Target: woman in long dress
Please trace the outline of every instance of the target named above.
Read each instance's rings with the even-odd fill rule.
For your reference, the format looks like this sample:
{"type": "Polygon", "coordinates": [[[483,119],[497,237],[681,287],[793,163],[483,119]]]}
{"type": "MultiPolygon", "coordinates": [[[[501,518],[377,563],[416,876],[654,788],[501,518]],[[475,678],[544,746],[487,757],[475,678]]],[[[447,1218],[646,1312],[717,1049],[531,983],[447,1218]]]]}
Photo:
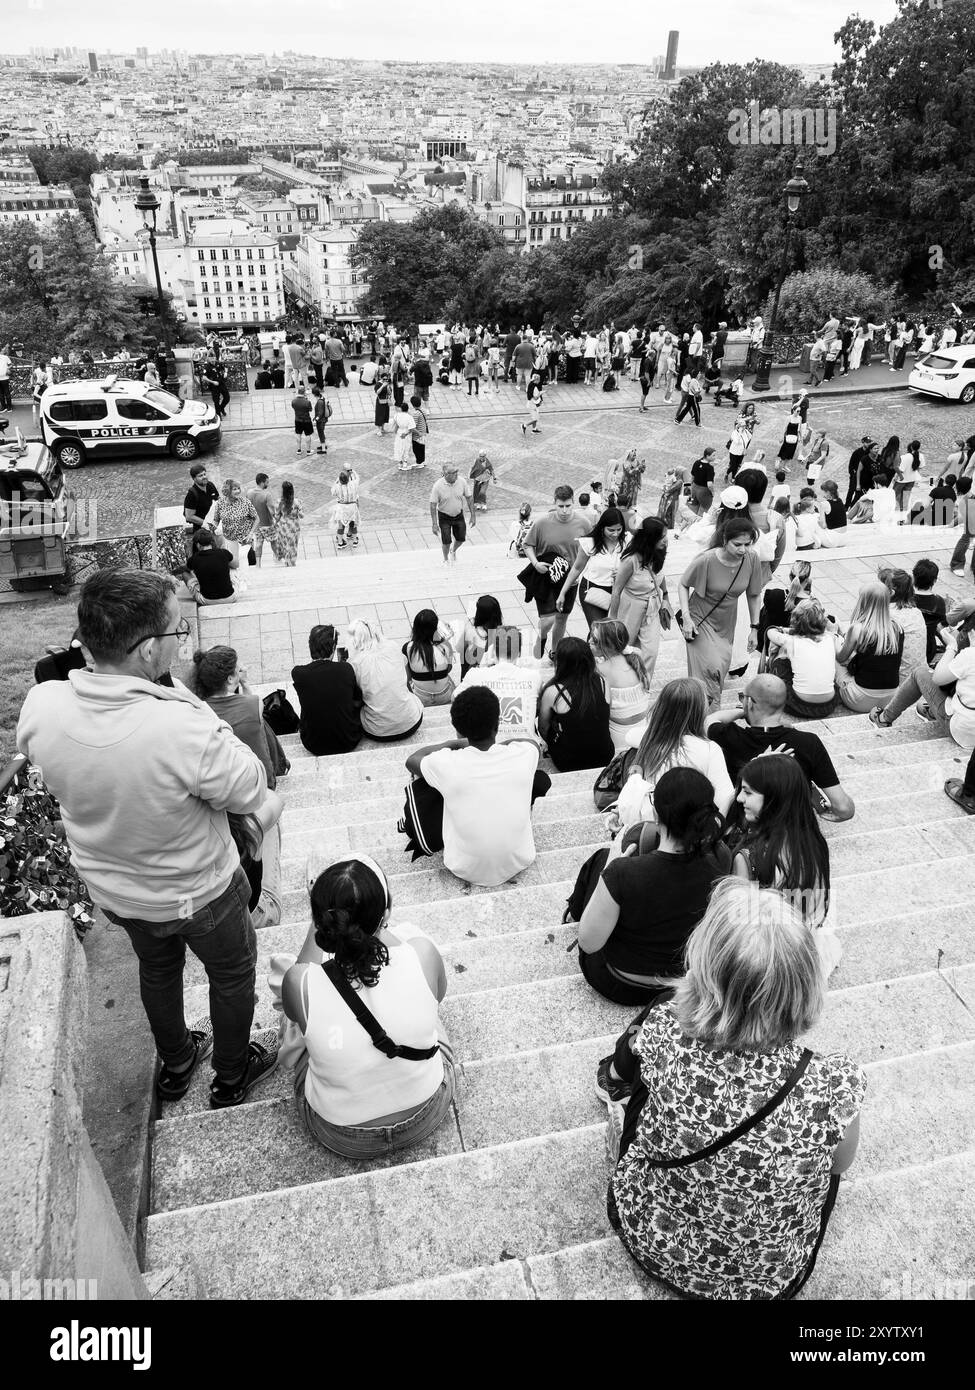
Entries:
{"type": "Polygon", "coordinates": [[[275,513],[274,526],[271,537],[272,549],[276,559],[285,566],[294,567],[296,563],[297,550],[300,539],[300,523],[303,513],[300,503],[295,502],[293,484],[285,480],[282,484],[281,498],[275,513]]]}
{"type": "Polygon", "coordinates": [[[407,460],[411,453],[413,432],[416,422],[414,416],[404,407],[400,407],[393,419],[394,428],[393,461],[397,464],[400,471],[408,471],[412,465],[407,460]]]}
{"type": "Polygon", "coordinates": [[[781,462],[791,462],[794,457],[798,446],[801,428],[801,420],[798,412],[794,407],[789,416],[786,424],[782,442],[777,457],[781,462]]]}
{"type": "Polygon", "coordinates": [[[863,353],[866,340],[866,333],[862,325],[858,325],[855,331],[854,339],[850,349],[849,366],[849,371],[854,371],[860,368],[863,353]]]}
{"type": "Polygon", "coordinates": [[[652,679],[661,639],[661,631],[669,629],[673,616],[662,571],[667,551],[667,530],[659,518],[646,518],[627,543],[614,584],[608,618],[621,621],[626,625],[630,645],[636,648],[643,660],[647,673],[648,681],[652,679]]]}
{"type": "Polygon", "coordinates": [[[755,650],[762,586],[761,564],[754,550],[758,532],[750,518],[743,516],[729,520],[707,550],[693,560],[682,575],[679,586],[683,633],[686,643],[688,675],[704,681],[710,710],[719,709],[723,687],[731,666],[739,595],[747,594],[750,623],[748,653],[755,650]]]}

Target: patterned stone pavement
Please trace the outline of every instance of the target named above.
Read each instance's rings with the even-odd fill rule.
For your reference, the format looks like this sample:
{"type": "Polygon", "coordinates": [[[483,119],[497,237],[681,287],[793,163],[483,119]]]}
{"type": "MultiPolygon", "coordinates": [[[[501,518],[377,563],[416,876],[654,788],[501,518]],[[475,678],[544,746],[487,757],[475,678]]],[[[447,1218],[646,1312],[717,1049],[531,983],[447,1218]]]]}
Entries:
{"type": "MultiPolygon", "coordinates": [[[[672,462],[690,463],[707,444],[723,459],[733,417],[732,409],[705,402],[700,431],[688,419],[676,427],[671,410],[660,405],[641,416],[633,403],[608,409],[602,402],[617,397],[564,386],[548,393],[539,437],[522,438],[520,406],[513,388],[498,398],[481,395],[482,412],[475,417],[445,414],[450,402],[431,400],[428,469],[400,475],[392,461],[392,437],[378,438],[370,420],[341,424],[341,412],[354,388],[339,392],[339,412],[328,425],[329,456],[295,457],[295,437],[289,424],[251,428],[227,427],[220,448],[207,460],[215,481],[234,476],[249,485],[257,471],[268,471],[275,485],[290,477],[305,511],[307,532],[323,531],[330,508],[329,489],[343,463],[354,465],[361,477],[365,531],[407,523],[429,533],[427,500],[432,479],[449,456],[467,473],[478,449],[485,448],[499,476],[489,498],[492,513],[512,520],[521,501],[547,505],[554,485],[565,480],[579,490],[594,477],[603,477],[608,461],[636,446],[648,460],[643,504],[655,509],[661,477],[672,462]]],[[[813,400],[809,424],[826,429],[833,449],[823,477],[835,476],[845,491],[848,454],[867,431],[883,442],[895,432],[904,444],[915,435],[921,439],[930,470],[939,468],[955,437],[975,433],[975,410],[903,393],[849,393],[813,400]]],[[[90,464],[70,475],[70,485],[80,499],[97,500],[99,535],[106,536],[149,529],[155,506],[180,505],[188,483],[187,467],[169,459],[137,458],[120,462],[90,464]]],[[[771,396],[758,399],[759,424],[754,442],[774,463],[787,413],[783,403],[771,396]]],[[[467,396],[437,388],[442,397],[467,396]]],[[[251,400],[288,393],[256,393],[251,400]]],[[[798,486],[799,470],[793,466],[791,477],[798,486]]]]}

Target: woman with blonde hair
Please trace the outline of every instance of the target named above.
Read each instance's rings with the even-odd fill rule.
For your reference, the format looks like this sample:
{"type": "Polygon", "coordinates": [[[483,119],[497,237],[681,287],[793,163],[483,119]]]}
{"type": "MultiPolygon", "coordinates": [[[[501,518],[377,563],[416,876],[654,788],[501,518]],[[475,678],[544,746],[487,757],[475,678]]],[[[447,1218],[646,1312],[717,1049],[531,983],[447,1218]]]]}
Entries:
{"type": "Polygon", "coordinates": [[[860,592],[837,655],[836,681],[838,694],[844,705],[858,713],[868,713],[878,705],[886,705],[898,689],[904,645],[904,632],[891,614],[889,591],[884,583],[877,581],[865,586],[860,592]]]}
{"type": "Polygon", "coordinates": [[[631,731],[627,741],[637,750],[617,803],[617,819],[623,832],[636,823],[654,819],[652,793],[658,779],[672,767],[693,767],[705,775],[712,784],[715,804],[722,815],[726,815],[734,800],[734,787],[728,774],[723,751],[705,734],[706,696],[704,685],[696,678],[681,678],[667,682],[657,700],[645,729],[631,731]]]}
{"type": "Polygon", "coordinates": [[[618,1162],[608,1190],[608,1217],[628,1252],[644,1271],[679,1295],[704,1300],[784,1301],[794,1298],[811,1275],[838,1192],[840,1177],[854,1161],[866,1081],[862,1067],[842,1055],[816,1055],[797,1041],[814,1026],[824,1007],[824,981],[813,934],[781,894],[732,877],[717,883],[705,916],[688,941],[685,973],[670,1001],[648,1008],[619,1040],[614,1055],[599,1063],[595,1091],[607,1102],[628,1102],[618,1162]],[[701,1103],[704,1096],[721,1096],[721,1103],[701,1103]],[[641,1064],[652,1085],[637,1079],[641,1064]]]}
{"type": "Polygon", "coordinates": [[[609,731],[613,741],[614,751],[618,752],[629,746],[627,739],[632,730],[646,721],[650,703],[649,689],[650,682],[642,657],[630,646],[627,627],[621,621],[604,619],[593,623],[589,639],[595,658],[597,671],[603,680],[609,703],[609,731]]]}
{"type": "Polygon", "coordinates": [[[241,484],[232,478],[226,478],[221,487],[221,497],[216,506],[213,524],[220,524],[226,546],[239,564],[241,544],[249,545],[259,523],[258,515],[252,503],[244,496],[241,484]]]}
{"type": "Polygon", "coordinates": [[[380,742],[393,741],[410,736],[422,724],[423,704],[408,687],[406,669],[402,655],[386,642],[380,625],[356,618],[349,625],[347,654],[361,692],[363,703],[360,714],[363,731],[368,737],[380,742]]]}

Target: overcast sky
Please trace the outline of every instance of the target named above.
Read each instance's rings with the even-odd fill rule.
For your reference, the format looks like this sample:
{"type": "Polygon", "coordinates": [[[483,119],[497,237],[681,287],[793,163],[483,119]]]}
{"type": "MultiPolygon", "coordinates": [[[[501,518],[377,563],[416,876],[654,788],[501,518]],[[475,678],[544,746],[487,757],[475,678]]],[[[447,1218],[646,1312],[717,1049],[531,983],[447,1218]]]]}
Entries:
{"type": "Polygon", "coordinates": [[[692,19],[680,4],[653,6],[641,0],[599,6],[586,0],[332,0],[291,0],[280,7],[260,0],[167,0],[161,4],[120,5],[102,0],[4,0],[3,49],[9,53],[27,52],[32,46],[66,46],[131,52],[137,46],[184,49],[193,52],[282,52],[286,49],[332,57],[427,59],[435,61],[576,62],[650,62],[665,51],[668,27],[675,24],[680,30],[679,64],[701,66],[715,61],[744,62],[756,56],[782,62],[829,62],[839,55],[832,36],[853,12],[878,24],[889,22],[897,12],[894,0],[819,0],[803,6],[787,0],[695,0],[692,19]]]}

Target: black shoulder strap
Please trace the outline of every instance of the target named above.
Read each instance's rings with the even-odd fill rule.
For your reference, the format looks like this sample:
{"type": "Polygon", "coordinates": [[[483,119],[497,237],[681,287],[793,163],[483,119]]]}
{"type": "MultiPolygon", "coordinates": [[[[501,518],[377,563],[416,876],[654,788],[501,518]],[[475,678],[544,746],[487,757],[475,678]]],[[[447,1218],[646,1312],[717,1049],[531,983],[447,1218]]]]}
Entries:
{"type": "Polygon", "coordinates": [[[645,1160],[649,1167],[668,1169],[685,1166],[709,1158],[741,1137],[759,1124],[780,1105],[802,1077],[813,1057],[812,1050],[803,1049],[798,1062],[779,1090],[773,1094],[757,1112],[730,1131],[700,1151],[677,1158],[663,1160],[651,1158],[645,1160]]]}
{"type": "Polygon", "coordinates": [[[361,1025],[369,1035],[374,1046],[389,1058],[401,1058],[407,1060],[428,1060],[436,1055],[439,1049],[439,1043],[427,1049],[418,1049],[394,1043],[385,1032],[375,1017],[365,1005],[358,993],[352,988],[334,959],[322,965],[324,972],[361,1025]]]}

